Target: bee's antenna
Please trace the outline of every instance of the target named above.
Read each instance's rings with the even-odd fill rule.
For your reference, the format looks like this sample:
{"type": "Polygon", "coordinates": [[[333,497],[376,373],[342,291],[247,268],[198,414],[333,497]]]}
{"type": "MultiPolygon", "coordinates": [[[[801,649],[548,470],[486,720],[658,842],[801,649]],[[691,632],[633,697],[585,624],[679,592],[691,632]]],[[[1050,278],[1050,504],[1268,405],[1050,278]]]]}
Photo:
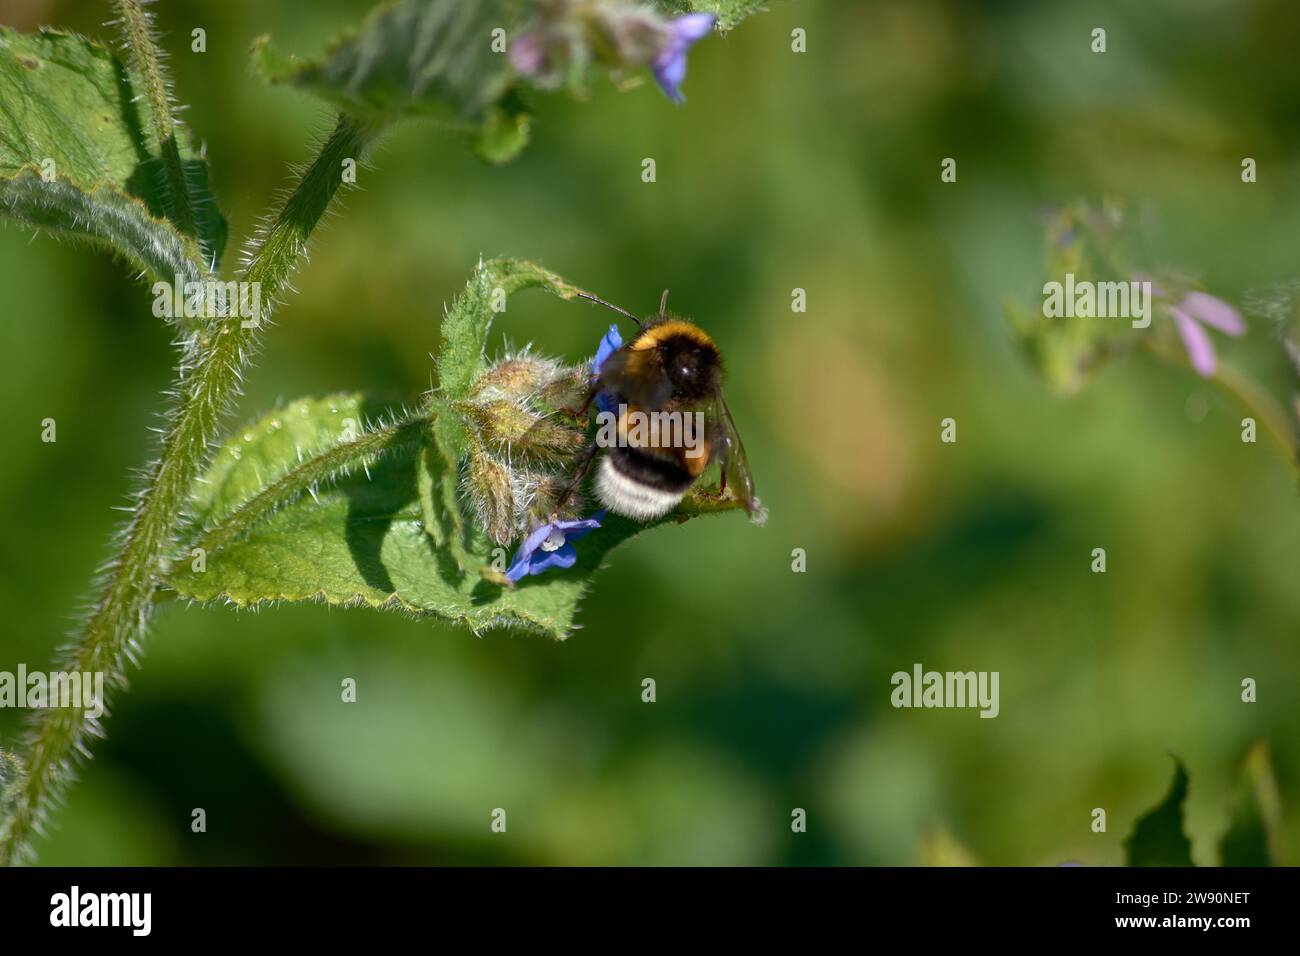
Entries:
{"type": "Polygon", "coordinates": [[[582,291],[577,291],[576,295],[581,298],[588,300],[605,307],[630,319],[638,328],[642,327],[641,320],[629,312],[592,294],[582,291]]]}
{"type": "Polygon", "coordinates": [[[662,294],[659,312],[661,318],[666,315],[666,305],[669,293],[669,289],[665,289],[662,294]]]}

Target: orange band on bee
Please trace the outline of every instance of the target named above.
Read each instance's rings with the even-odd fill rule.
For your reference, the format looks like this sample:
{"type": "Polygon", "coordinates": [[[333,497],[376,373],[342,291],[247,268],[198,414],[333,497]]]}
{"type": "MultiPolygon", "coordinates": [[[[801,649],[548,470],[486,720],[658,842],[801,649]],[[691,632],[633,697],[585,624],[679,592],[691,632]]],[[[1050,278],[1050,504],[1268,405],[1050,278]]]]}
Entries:
{"type": "Polygon", "coordinates": [[[682,415],[695,414],[690,412],[648,412],[640,406],[624,404],[619,406],[617,425],[618,445],[670,453],[693,478],[699,476],[710,462],[712,455],[712,445],[702,428],[698,429],[698,439],[693,439],[690,432],[684,433],[681,428],[675,428],[673,422],[654,421],[654,416],[682,415]],[[644,427],[647,420],[654,422],[650,427],[644,427]]]}
{"type": "Polygon", "coordinates": [[[681,320],[668,320],[645,329],[631,344],[631,350],[639,351],[657,348],[662,342],[675,336],[680,336],[690,339],[700,345],[716,349],[712,339],[701,329],[692,323],[681,320]]]}
{"type": "Polygon", "coordinates": [[[712,457],[712,445],[706,437],[702,442],[698,453],[693,457],[687,454],[688,449],[684,448],[675,449],[679,461],[682,466],[693,479],[699,477],[707,467],[712,457]]]}

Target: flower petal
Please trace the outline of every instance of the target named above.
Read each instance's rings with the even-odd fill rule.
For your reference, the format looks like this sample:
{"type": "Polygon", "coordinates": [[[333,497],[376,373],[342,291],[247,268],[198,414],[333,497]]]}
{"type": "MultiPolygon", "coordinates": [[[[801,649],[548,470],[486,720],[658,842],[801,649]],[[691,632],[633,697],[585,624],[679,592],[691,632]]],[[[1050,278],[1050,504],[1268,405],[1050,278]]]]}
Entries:
{"type": "MultiPolygon", "coordinates": [[[[608,358],[622,346],[623,342],[616,325],[612,324],[599,343],[597,352],[593,361],[593,367],[591,379],[593,384],[597,382],[600,369],[608,358]]],[[[606,392],[602,392],[596,395],[596,402],[598,410],[602,412],[612,412],[616,404],[611,396],[606,392]]]]}
{"type": "Polygon", "coordinates": [[[669,29],[676,39],[685,41],[688,45],[708,35],[712,30],[716,21],[716,15],[709,13],[694,13],[677,17],[671,20],[668,25],[669,29]]]}
{"type": "Polygon", "coordinates": [[[522,542],[505,576],[517,584],[523,577],[540,574],[551,568],[568,568],[573,566],[577,559],[576,551],[571,542],[600,527],[606,512],[602,509],[588,519],[558,520],[544,524],[533,530],[522,542]],[[552,550],[545,550],[541,545],[557,531],[563,535],[564,541],[559,547],[552,550]]]}
{"type": "Polygon", "coordinates": [[[516,582],[526,575],[533,573],[530,569],[530,562],[533,555],[550,534],[552,528],[548,523],[538,527],[525,538],[518,548],[506,573],[506,577],[516,582]]]}
{"type": "Polygon", "coordinates": [[[611,324],[608,331],[601,339],[593,362],[593,378],[598,374],[605,361],[622,346],[623,341],[618,331],[617,325],[611,324]]]}
{"type": "Polygon", "coordinates": [[[675,18],[667,23],[668,33],[663,45],[650,66],[656,80],[669,98],[677,104],[685,101],[679,88],[686,75],[686,52],[692,44],[707,35],[712,29],[716,19],[713,14],[697,13],[675,18]]]}
{"type": "Polygon", "coordinates": [[[549,552],[544,552],[542,556],[534,558],[530,563],[529,574],[539,574],[552,568],[566,569],[571,567],[576,563],[577,557],[576,549],[571,544],[567,543],[556,550],[549,552]]]}
{"type": "Polygon", "coordinates": [[[1239,336],[1245,333],[1245,325],[1238,311],[1223,300],[1204,292],[1193,291],[1187,293],[1179,304],[1180,308],[1189,315],[1229,335],[1239,336]]]}
{"type": "Polygon", "coordinates": [[[550,535],[552,528],[552,524],[543,524],[530,533],[522,543],[519,550],[518,554],[530,555],[539,548],[542,544],[550,535]]]}
{"type": "Polygon", "coordinates": [[[562,520],[556,523],[556,527],[565,532],[566,542],[581,538],[592,530],[600,528],[607,511],[602,509],[594,514],[591,518],[579,520],[562,520]]]}
{"type": "Polygon", "coordinates": [[[686,59],[684,51],[674,54],[657,58],[652,66],[652,70],[656,80],[670,100],[679,104],[684,102],[685,98],[679,88],[686,75],[686,59]]]}
{"type": "Polygon", "coordinates": [[[511,581],[515,583],[531,573],[529,556],[517,553],[513,562],[506,572],[506,577],[511,581]]]}
{"type": "Polygon", "coordinates": [[[525,76],[534,76],[541,72],[545,58],[545,52],[542,35],[536,33],[528,33],[515,38],[509,45],[509,57],[517,72],[525,76]]]}
{"type": "Polygon", "coordinates": [[[1202,377],[1209,377],[1214,374],[1216,367],[1216,359],[1214,349],[1208,333],[1193,319],[1180,308],[1172,305],[1170,311],[1174,318],[1180,335],[1193,367],[1202,377]]]}

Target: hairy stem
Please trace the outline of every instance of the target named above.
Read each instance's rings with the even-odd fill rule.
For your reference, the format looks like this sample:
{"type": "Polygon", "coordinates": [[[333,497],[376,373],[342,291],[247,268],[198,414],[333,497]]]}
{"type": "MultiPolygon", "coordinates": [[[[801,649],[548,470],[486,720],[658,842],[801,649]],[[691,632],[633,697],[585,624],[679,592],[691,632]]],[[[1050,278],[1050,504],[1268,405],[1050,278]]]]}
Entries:
{"type": "Polygon", "coordinates": [[[193,200],[185,176],[176,136],[176,124],[173,116],[168,81],[164,71],[160,52],[153,39],[152,18],[144,9],[142,0],[113,0],[113,6],[120,18],[128,47],[133,63],[143,79],[152,114],[152,126],[163,168],[164,184],[162,198],[166,214],[185,235],[196,235],[197,231],[193,200]]]}
{"type": "MultiPolygon", "coordinates": [[[[61,670],[104,672],[106,685],[117,690],[123,687],[126,662],[136,660],[157,580],[165,571],[187,496],[222,416],[237,393],[243,369],[255,347],[262,316],[245,323],[236,318],[213,321],[187,344],[160,459],[149,469],[147,485],[122,536],[120,550],[108,568],[101,595],[78,640],[62,655],[61,670]]],[[[264,314],[287,290],[289,274],[306,248],[307,241],[340,185],[343,159],[360,157],[375,131],[340,116],[337,127],[268,225],[248,247],[242,279],[261,283],[264,314]]],[[[0,865],[17,863],[73,773],[76,758],[88,756],[88,737],[102,736],[101,719],[91,718],[83,706],[42,710],[34,721],[28,738],[27,773],[13,799],[12,813],[0,824],[0,865]]]]}

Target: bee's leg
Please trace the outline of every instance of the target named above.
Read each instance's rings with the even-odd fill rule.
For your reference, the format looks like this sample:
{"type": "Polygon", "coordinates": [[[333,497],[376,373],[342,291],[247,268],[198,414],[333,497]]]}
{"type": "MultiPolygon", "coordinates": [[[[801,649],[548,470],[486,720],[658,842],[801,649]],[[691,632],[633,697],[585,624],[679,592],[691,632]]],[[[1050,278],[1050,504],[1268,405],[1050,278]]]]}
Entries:
{"type": "Polygon", "coordinates": [[[595,399],[599,391],[598,385],[593,384],[588,390],[586,397],[581,407],[577,409],[566,407],[560,409],[561,413],[573,418],[578,419],[585,417],[592,403],[595,399]]]}
{"type": "Polygon", "coordinates": [[[575,476],[555,504],[551,515],[552,521],[557,520],[559,513],[576,492],[589,471],[599,450],[598,444],[593,440],[583,454],[580,464],[575,476]]]}
{"type": "Polygon", "coordinates": [[[726,473],[724,469],[720,474],[719,486],[716,492],[698,492],[697,496],[702,499],[712,501],[722,501],[728,498],[726,473]]]}

